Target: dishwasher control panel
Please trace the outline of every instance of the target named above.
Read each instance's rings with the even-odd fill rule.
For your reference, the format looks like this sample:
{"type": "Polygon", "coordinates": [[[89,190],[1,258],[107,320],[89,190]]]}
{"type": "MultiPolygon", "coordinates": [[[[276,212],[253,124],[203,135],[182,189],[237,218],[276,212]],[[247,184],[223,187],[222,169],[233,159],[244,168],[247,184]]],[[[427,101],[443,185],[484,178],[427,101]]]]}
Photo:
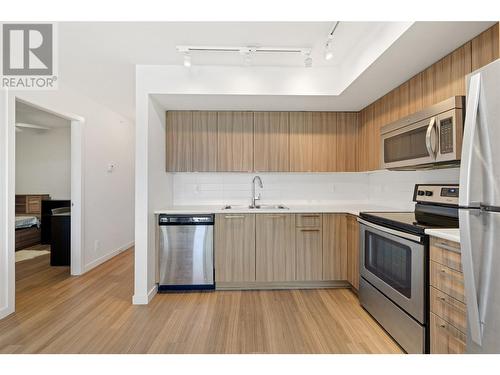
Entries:
{"type": "Polygon", "coordinates": [[[213,225],[214,221],[214,214],[202,215],[180,215],[160,214],[159,217],[159,225],[213,225]]]}

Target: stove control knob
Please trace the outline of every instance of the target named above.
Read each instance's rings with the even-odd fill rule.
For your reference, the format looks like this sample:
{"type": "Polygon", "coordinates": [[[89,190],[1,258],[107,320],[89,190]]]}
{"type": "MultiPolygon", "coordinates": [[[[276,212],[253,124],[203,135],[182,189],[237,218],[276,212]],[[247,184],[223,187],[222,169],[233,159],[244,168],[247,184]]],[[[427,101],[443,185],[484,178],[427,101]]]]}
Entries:
{"type": "Polygon", "coordinates": [[[422,196],[426,193],[422,190],[418,190],[417,193],[418,196],[422,196]]]}
{"type": "Polygon", "coordinates": [[[431,191],[427,191],[429,190],[425,191],[425,196],[432,196],[433,194],[433,192],[431,191]]]}

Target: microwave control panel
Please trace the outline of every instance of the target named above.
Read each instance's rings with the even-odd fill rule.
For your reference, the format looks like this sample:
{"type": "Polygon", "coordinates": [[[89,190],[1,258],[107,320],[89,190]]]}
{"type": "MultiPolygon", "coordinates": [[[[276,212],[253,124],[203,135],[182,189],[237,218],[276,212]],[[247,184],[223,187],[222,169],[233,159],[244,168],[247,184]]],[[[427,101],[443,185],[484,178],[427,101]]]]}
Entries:
{"type": "Polygon", "coordinates": [[[445,154],[453,152],[454,147],[453,142],[453,118],[449,117],[440,121],[440,153],[445,154]]]}

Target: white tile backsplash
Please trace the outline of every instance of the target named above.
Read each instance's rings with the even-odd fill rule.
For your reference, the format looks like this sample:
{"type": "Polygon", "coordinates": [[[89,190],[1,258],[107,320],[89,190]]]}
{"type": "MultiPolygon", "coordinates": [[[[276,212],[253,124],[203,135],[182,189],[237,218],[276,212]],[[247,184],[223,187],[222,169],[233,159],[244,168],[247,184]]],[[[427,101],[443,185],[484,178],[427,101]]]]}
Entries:
{"type": "MultiPolygon", "coordinates": [[[[397,171],[381,171],[362,173],[257,173],[262,178],[264,189],[257,188],[262,195],[262,203],[282,203],[291,205],[332,203],[342,201],[362,201],[381,202],[388,206],[413,208],[412,196],[415,183],[458,183],[459,168],[442,170],[401,172],[397,171]]],[[[252,178],[257,174],[251,173],[176,173],[170,174],[172,182],[173,205],[206,205],[245,204],[250,201],[252,178]]]]}

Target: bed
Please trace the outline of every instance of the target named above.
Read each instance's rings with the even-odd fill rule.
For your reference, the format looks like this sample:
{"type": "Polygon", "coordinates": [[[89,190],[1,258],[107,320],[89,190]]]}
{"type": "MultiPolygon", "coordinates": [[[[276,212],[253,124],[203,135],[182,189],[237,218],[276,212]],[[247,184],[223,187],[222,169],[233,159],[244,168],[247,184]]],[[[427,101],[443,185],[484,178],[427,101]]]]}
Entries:
{"type": "Polygon", "coordinates": [[[35,216],[27,216],[23,215],[21,216],[16,216],[15,243],[15,250],[17,251],[40,243],[41,237],[40,223],[39,219],[35,216]]]}
{"type": "Polygon", "coordinates": [[[16,209],[15,232],[15,250],[17,251],[41,243],[41,224],[40,220],[41,210],[41,201],[45,199],[51,199],[48,195],[41,194],[39,195],[16,195],[16,209]]]}

